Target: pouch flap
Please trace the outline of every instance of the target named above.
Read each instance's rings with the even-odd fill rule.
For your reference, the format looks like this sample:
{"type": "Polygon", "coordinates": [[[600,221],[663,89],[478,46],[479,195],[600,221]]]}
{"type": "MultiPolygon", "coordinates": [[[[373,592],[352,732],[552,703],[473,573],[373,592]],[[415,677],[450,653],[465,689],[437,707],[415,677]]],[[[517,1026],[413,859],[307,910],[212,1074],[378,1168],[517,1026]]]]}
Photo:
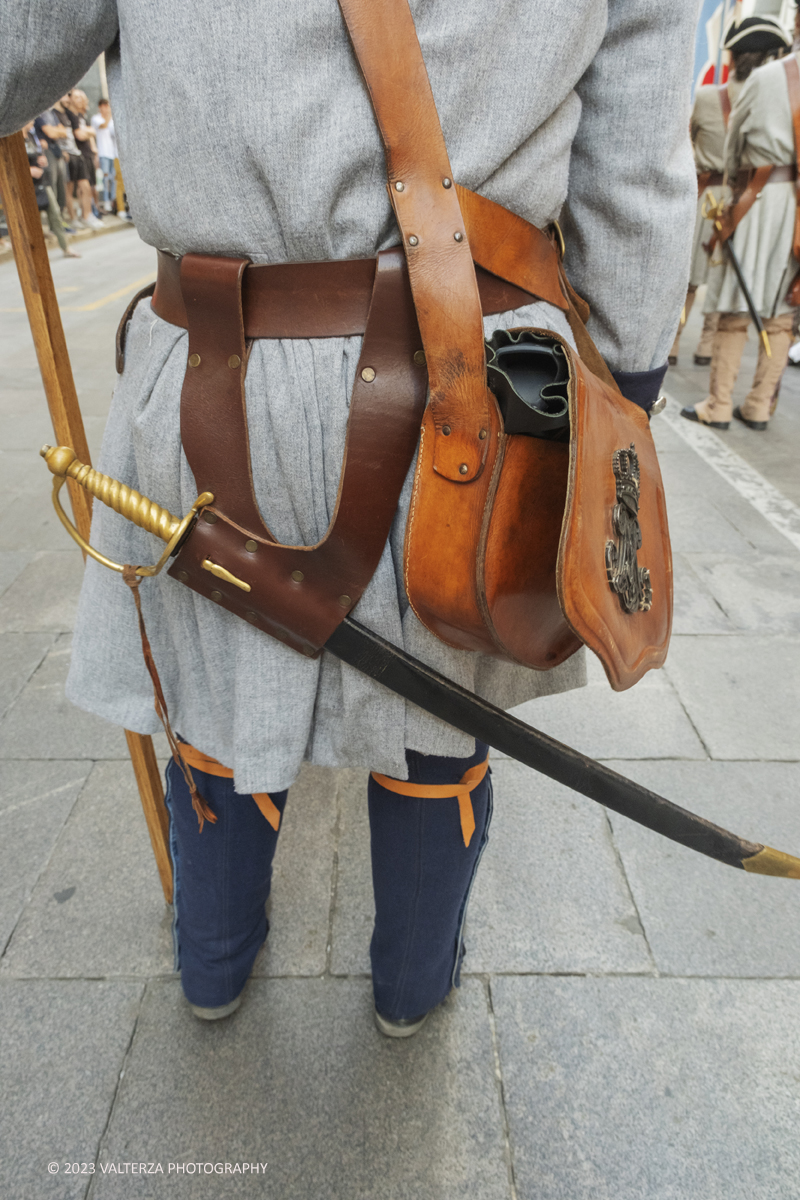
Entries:
{"type": "Polygon", "coordinates": [[[665,498],[659,465],[646,413],[589,371],[574,352],[568,349],[573,377],[570,393],[571,440],[568,492],[559,548],[557,571],[558,596],[565,617],[579,638],[599,656],[613,690],[623,691],[637,682],[647,670],[660,667],[666,658],[672,622],[672,567],[665,498]]]}

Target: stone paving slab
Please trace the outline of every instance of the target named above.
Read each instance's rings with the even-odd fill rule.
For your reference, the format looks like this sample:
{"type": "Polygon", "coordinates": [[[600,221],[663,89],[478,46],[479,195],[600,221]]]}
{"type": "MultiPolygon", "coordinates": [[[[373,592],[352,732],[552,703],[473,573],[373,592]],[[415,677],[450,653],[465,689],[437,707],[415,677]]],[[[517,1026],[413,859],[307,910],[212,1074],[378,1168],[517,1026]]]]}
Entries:
{"type": "Polygon", "coordinates": [[[24,569],[0,598],[0,633],[11,632],[48,630],[70,632],[74,625],[84,567],[82,554],[75,545],[72,549],[40,552],[24,569]]]}
{"type": "MultiPolygon", "coordinates": [[[[663,974],[680,975],[800,978],[800,888],[795,881],[752,875],[724,865],[653,834],[625,818],[610,813],[614,835],[656,965],[663,974]]],[[[800,856],[800,814],[797,766],[789,763],[704,763],[673,763],[611,764],[660,794],[751,841],[766,844],[800,856]]]]}
{"type": "MultiPolygon", "coordinates": [[[[0,716],[9,709],[37,670],[54,643],[54,635],[46,633],[25,633],[21,634],[0,634],[0,716]]],[[[17,757],[18,748],[15,738],[11,738],[6,748],[6,757],[17,757]]]]}
{"type": "MultiPolygon", "coordinates": [[[[670,479],[665,479],[665,485],[671,542],[673,551],[684,553],[723,553],[738,558],[747,556],[753,549],[752,544],[739,531],[726,513],[721,511],[711,503],[698,500],[698,494],[707,482],[696,481],[692,486],[682,477],[679,483],[670,485],[670,479]]],[[[691,470],[696,474],[704,468],[694,455],[694,463],[677,456],[665,458],[663,466],[668,462],[687,463],[682,475],[691,470]]],[[[769,529],[762,517],[762,523],[769,529]]],[[[707,467],[708,474],[713,474],[707,467]]]]}
{"type": "Polygon", "coordinates": [[[800,756],[800,639],[741,635],[724,637],[673,637],[665,669],[711,757],[724,760],[769,759],[797,761],[800,756]]]}
{"type": "Polygon", "coordinates": [[[553,737],[592,757],[637,758],[704,758],[706,753],[667,675],[662,671],[649,671],[636,687],[625,692],[614,692],[607,681],[602,665],[595,655],[587,653],[588,686],[579,690],[543,697],[524,703],[513,710],[514,715],[553,737]]]}
{"type": "Polygon", "coordinates": [[[468,980],[455,1001],[448,1001],[410,1042],[394,1042],[379,1035],[372,1024],[370,985],[364,980],[252,980],[239,1013],[214,1027],[191,1018],[174,982],[149,984],[118,1098],[99,1161],[268,1162],[266,1177],[232,1176],[225,1180],[172,1175],[167,1186],[161,1176],[127,1177],[97,1174],[91,1200],[113,1197],[254,1197],[273,1196],[285,1200],[504,1200],[511,1199],[487,998],[482,982],[468,980]]]}
{"type": "Polygon", "coordinates": [[[50,482],[45,478],[41,492],[27,492],[5,499],[0,517],[0,550],[25,550],[31,548],[38,550],[65,550],[74,545],[59,520],[52,503],[50,482]]]}
{"type": "MultiPolygon", "coordinates": [[[[800,637],[800,557],[786,541],[787,554],[779,555],[760,555],[755,560],[736,561],[727,557],[711,555],[688,555],[694,574],[727,615],[736,631],[765,635],[785,635],[800,637]]],[[[689,632],[717,632],[703,629],[689,632]]]]}
{"type": "Polygon", "coordinates": [[[795,1200],[800,1166],[800,1140],[797,1136],[798,1082],[800,1078],[800,985],[795,982],[502,977],[491,982],[518,1200],[776,1200],[795,1200]]]}
{"type": "Polygon", "coordinates": [[[143,989],[139,982],[57,981],[6,981],[0,984],[0,1086],[3,1114],[0,1123],[0,1194],[12,1200],[83,1200],[90,1177],[66,1173],[65,1163],[93,1163],[108,1118],[143,989]],[[48,1172],[50,1162],[60,1165],[57,1174],[48,1172]]]}
{"type": "Polygon", "coordinates": [[[725,634],[739,632],[737,626],[710,588],[704,574],[696,572],[695,565],[701,568],[709,556],[703,555],[682,554],[673,552],[673,636],[684,634],[725,634]]]}
{"type": "Polygon", "coordinates": [[[604,808],[513,761],[499,761],[493,768],[495,806],[489,841],[470,901],[464,969],[469,972],[579,972],[650,973],[653,965],[632,899],[613,845],[604,808]]]}
{"type": "Polygon", "coordinates": [[[313,767],[306,764],[290,790],[275,857],[269,910],[270,930],[266,944],[255,961],[253,972],[254,976],[321,975],[326,967],[332,880],[334,866],[338,773],[329,769],[313,767]]]}
{"type": "MultiPolygon", "coordinates": [[[[32,492],[39,491],[43,482],[47,484],[47,477],[43,479],[40,473],[32,471],[31,453],[27,450],[21,451],[8,450],[4,448],[0,455],[0,478],[3,482],[4,489],[32,492]]],[[[5,409],[11,417],[16,410],[11,408],[9,390],[4,388],[0,392],[0,414],[5,415],[5,409]]],[[[38,396],[30,402],[38,404],[40,400],[38,396]]],[[[20,405],[17,399],[16,406],[20,405]]]]}
{"type": "Polygon", "coordinates": [[[52,634],[0,634],[0,646],[6,638],[23,639],[50,639],[52,647],[14,705],[0,723],[0,756],[33,759],[120,759],[128,756],[124,732],[118,727],[71,704],[63,694],[71,649],[71,636],[63,633],[53,642],[52,634]]]}
{"type": "Polygon", "coordinates": [[[164,901],[130,762],[121,761],[96,764],[21,918],[0,967],[0,975],[67,978],[121,976],[149,976],[173,972],[171,915],[164,901]]]}
{"type": "MultiPolygon", "coordinates": [[[[0,553],[0,596],[6,591],[34,557],[34,551],[7,551],[0,553]]],[[[0,464],[1,466],[4,456],[0,456],[0,464]]]]}
{"type": "Polygon", "coordinates": [[[0,762],[0,818],[4,834],[0,842],[0,955],[4,949],[39,876],[44,869],[59,835],[91,768],[91,763],[67,762],[30,763],[15,761],[0,762]]]}

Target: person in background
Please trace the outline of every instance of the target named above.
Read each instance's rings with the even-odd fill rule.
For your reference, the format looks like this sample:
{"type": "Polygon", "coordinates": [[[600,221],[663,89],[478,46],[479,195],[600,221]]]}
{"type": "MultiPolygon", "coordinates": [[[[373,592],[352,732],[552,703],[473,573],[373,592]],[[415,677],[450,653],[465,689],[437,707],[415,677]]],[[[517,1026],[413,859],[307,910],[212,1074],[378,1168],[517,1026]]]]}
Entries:
{"type": "Polygon", "coordinates": [[[88,106],[88,98],[85,92],[76,88],[71,91],[69,109],[77,119],[77,125],[73,125],[76,141],[84,162],[84,170],[89,189],[89,215],[84,211],[84,222],[94,229],[102,227],[96,207],[96,176],[99,163],[95,140],[94,131],[87,118],[88,106]]]}
{"type": "Polygon", "coordinates": [[[103,204],[105,212],[112,212],[116,196],[116,182],[114,161],[118,156],[113,118],[108,99],[101,98],[98,105],[98,113],[93,116],[90,123],[94,131],[100,166],[103,173],[103,204]]]}
{"type": "Polygon", "coordinates": [[[92,137],[91,130],[84,116],[76,110],[73,101],[74,91],[66,94],[54,108],[68,131],[64,142],[68,159],[69,182],[67,192],[69,199],[77,199],[81,215],[75,215],[74,224],[89,228],[101,228],[101,222],[92,214],[92,204],[91,181],[94,172],[93,152],[90,146],[88,155],[82,151],[82,144],[92,137]]]}
{"type": "Polygon", "coordinates": [[[78,258],[81,256],[70,248],[67,242],[59,208],[51,182],[48,160],[44,152],[44,148],[35,130],[34,122],[29,122],[23,129],[30,170],[33,181],[38,209],[47,213],[49,226],[56,238],[65,258],[78,258]]]}
{"type": "MultiPolygon", "coordinates": [[[[723,183],[725,138],[732,109],[736,104],[744,82],[754,70],[789,48],[789,39],[777,24],[768,19],[769,29],[764,31],[762,18],[749,18],[729,31],[725,44],[732,56],[730,75],[726,84],[701,86],[696,92],[690,128],[698,179],[698,201],[690,278],[684,312],[684,323],[688,318],[699,287],[708,282],[711,258],[706,248],[711,244],[714,232],[712,222],[701,215],[708,194],[714,200],[729,200],[731,193],[730,187],[723,183]]],[[[709,366],[719,318],[719,312],[705,310],[701,336],[694,355],[695,365],[709,366]]],[[[682,324],[679,329],[669,356],[669,365],[677,365],[682,324]]]]}
{"type": "Polygon", "coordinates": [[[68,213],[66,184],[67,180],[67,170],[66,159],[62,150],[62,144],[66,131],[56,112],[51,109],[39,114],[34,123],[35,134],[41,142],[48,161],[51,183],[57,199],[60,214],[68,213]]]}
{"type": "Polygon", "coordinates": [[[736,234],[733,244],[755,305],[771,343],[771,358],[761,342],[753,384],[742,406],[733,408],[732,396],[750,323],[746,302],[729,257],[723,251],[721,263],[710,270],[704,311],[720,313],[713,345],[708,397],[697,405],[680,410],[685,419],[728,430],[732,416],[755,431],[766,431],[781,376],[786,365],[793,320],[792,307],[787,301],[787,292],[799,265],[792,256],[796,209],[796,155],[786,62],[775,61],[751,70],[758,56],[776,57],[788,48],[789,38],[774,18],[761,16],[748,18],[730,32],[725,44],[733,53],[734,73],[746,77],[729,121],[725,147],[725,175],[734,187],[733,200],[723,219],[723,235],[728,238],[736,234]],[[745,185],[756,169],[767,165],[773,169],[757,197],[745,185]]]}

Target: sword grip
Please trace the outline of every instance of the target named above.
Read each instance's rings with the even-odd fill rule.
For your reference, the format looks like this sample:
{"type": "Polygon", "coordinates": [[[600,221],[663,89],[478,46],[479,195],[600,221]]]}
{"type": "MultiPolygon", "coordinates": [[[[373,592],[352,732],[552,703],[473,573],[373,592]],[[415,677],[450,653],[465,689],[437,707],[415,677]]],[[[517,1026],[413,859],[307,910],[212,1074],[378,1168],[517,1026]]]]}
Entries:
{"type": "Polygon", "coordinates": [[[140,528],[169,542],[181,524],[181,519],[132,488],[80,462],[70,447],[52,447],[45,445],[40,452],[50,470],[56,477],[70,477],[92,495],[140,528]]]}

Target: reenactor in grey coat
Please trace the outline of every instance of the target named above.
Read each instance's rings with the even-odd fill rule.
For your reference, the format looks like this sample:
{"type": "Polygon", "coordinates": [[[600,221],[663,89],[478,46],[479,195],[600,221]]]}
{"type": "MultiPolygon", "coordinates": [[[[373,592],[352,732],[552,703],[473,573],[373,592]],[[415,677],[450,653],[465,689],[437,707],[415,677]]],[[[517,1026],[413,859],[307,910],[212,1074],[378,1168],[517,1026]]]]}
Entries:
{"type": "MultiPolygon", "coordinates": [[[[698,288],[707,282],[710,259],[706,249],[713,235],[713,224],[703,213],[709,193],[714,200],[730,198],[730,190],[724,183],[724,143],[730,112],[737,98],[746,74],[740,79],[735,69],[727,83],[721,86],[707,85],[699,88],[696,94],[691,119],[690,130],[698,181],[698,198],[689,283],[682,320],[669,355],[669,366],[677,365],[681,334],[695,300],[698,288]]],[[[711,360],[711,352],[718,319],[717,313],[706,313],[701,336],[694,355],[696,365],[708,365],[711,360]]],[[[753,65],[740,67],[749,73],[753,65]]]]}
{"type": "MultiPolygon", "coordinates": [[[[376,909],[372,954],[376,1012],[382,1032],[407,1037],[458,980],[467,899],[488,830],[492,796],[484,746],[391,693],[330,654],[306,658],[161,574],[141,597],[152,649],[175,728],[199,757],[203,797],[221,818],[199,832],[188,788],[174,764],[169,769],[169,803],[176,865],[176,942],[185,993],[197,1016],[215,1020],[233,1012],[267,928],[265,912],[280,813],[302,763],[372,769],[369,788],[376,909]],[[471,796],[474,829],[464,834],[453,789],[475,765],[484,768],[471,796]],[[439,789],[437,800],[389,788],[381,781],[439,789]]],[[[103,50],[127,190],[139,235],[168,261],[190,253],[274,265],[368,259],[400,241],[386,189],[384,153],[372,105],[336,0],[267,5],[261,0],[164,5],[148,0],[55,0],[0,6],[0,135],[13,132],[79,79],[103,50]]],[[[656,403],[685,286],[693,205],[688,98],[696,4],[689,0],[666,6],[647,0],[544,0],[534,5],[493,5],[484,0],[412,1],[411,6],[456,179],[541,228],[560,218],[570,281],[592,304],[591,332],[626,398],[648,411],[656,403]]],[[[255,492],[269,529],[281,543],[312,547],[323,538],[334,511],[362,337],[257,335],[250,346],[245,390],[255,492]]],[[[180,411],[189,336],[141,298],[129,318],[125,358],[98,462],[102,470],[180,513],[192,506],[197,489],[181,443],[180,411]]],[[[389,541],[354,614],[369,629],[468,688],[506,707],[586,682],[582,652],[547,673],[450,647],[417,621],[403,585],[403,538],[412,489],[409,477],[389,541]]],[[[68,691],[78,704],[139,733],[155,733],[157,720],[130,595],[119,577],[90,561],[83,588],[68,691]]],[[[126,564],[149,561],[152,537],[98,504],[91,541],[126,564]]],[[[533,326],[573,339],[561,309],[537,299],[493,317],[487,329],[533,326]]]]}
{"type": "MultiPolygon", "coordinates": [[[[785,63],[776,60],[758,68],[746,80],[731,113],[725,145],[725,174],[734,189],[734,200],[738,200],[756,168],[772,166],[772,172],[756,200],[735,227],[734,247],[745,279],[771,344],[771,358],[762,342],[753,385],[743,405],[733,410],[732,395],[750,322],[745,299],[728,256],[710,270],[704,312],[721,314],[713,345],[709,396],[698,405],[681,410],[684,417],[727,430],[732,415],[753,429],[766,430],[771,404],[786,363],[791,337],[793,311],[785,296],[799,265],[792,256],[796,207],[796,153],[785,63]]],[[[776,21],[765,16],[745,20],[727,39],[736,59],[744,52],[775,54],[784,48],[789,40],[776,21]]]]}

